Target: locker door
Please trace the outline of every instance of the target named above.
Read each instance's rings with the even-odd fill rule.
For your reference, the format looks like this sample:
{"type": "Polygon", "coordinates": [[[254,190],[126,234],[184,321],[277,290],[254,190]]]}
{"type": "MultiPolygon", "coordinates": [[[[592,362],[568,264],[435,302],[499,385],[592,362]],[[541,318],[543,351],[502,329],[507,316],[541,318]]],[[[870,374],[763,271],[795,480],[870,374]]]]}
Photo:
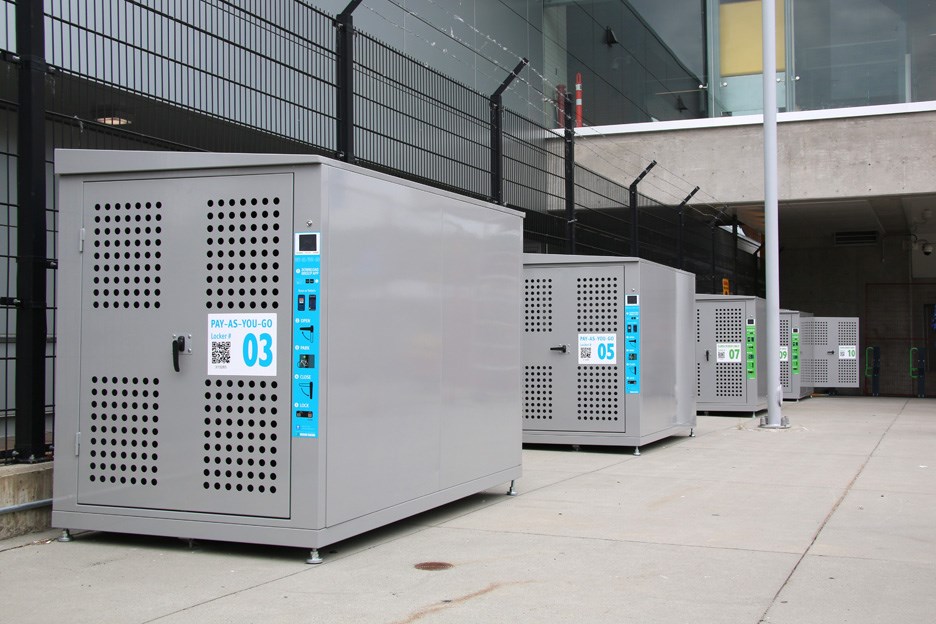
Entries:
{"type": "Polygon", "coordinates": [[[858,352],[858,319],[843,317],[824,317],[816,320],[827,325],[827,342],[824,347],[829,369],[828,379],[830,387],[859,387],[858,352]]]}
{"type": "Polygon", "coordinates": [[[562,266],[527,267],[524,271],[524,430],[625,432],[624,403],[623,325],[624,303],[624,272],[621,266],[598,267],[562,266]]]}
{"type": "Polygon", "coordinates": [[[783,390],[784,398],[791,398],[794,391],[791,370],[791,327],[793,315],[781,313],[780,318],[780,377],[783,390]]]}
{"type": "Polygon", "coordinates": [[[714,309],[712,305],[706,302],[697,302],[696,307],[696,398],[698,403],[712,403],[716,401],[714,339],[714,309]]]}
{"type": "Polygon", "coordinates": [[[800,323],[801,357],[801,382],[809,386],[818,386],[827,387],[829,382],[828,345],[828,323],[820,322],[818,317],[802,318],[800,323]]]}
{"type": "Polygon", "coordinates": [[[742,404],[746,402],[745,336],[745,303],[741,301],[718,301],[708,302],[702,301],[697,309],[701,312],[698,320],[701,339],[697,344],[697,353],[699,402],[723,404],[742,404]]]}
{"type": "Polygon", "coordinates": [[[292,324],[289,288],[278,277],[291,271],[292,176],[284,174],[98,182],[84,184],[83,208],[81,386],[79,421],[78,500],[79,504],[280,517],[289,517],[290,428],[289,349],[275,349],[278,342],[286,343],[292,324]],[[248,355],[250,370],[220,372],[215,367],[242,356],[220,335],[210,336],[209,315],[247,324],[253,318],[279,319],[275,326],[252,335],[259,340],[248,355]]]}
{"type": "Polygon", "coordinates": [[[858,357],[858,319],[853,317],[814,317],[801,320],[803,340],[807,345],[812,354],[803,360],[803,384],[824,387],[859,387],[858,357]]]}

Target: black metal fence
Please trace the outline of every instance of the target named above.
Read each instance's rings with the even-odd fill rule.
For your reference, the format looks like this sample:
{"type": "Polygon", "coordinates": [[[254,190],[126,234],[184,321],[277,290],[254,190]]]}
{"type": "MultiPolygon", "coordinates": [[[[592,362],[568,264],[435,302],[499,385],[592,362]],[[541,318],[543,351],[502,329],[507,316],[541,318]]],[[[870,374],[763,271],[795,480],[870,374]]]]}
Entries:
{"type": "Polygon", "coordinates": [[[339,158],[482,199],[501,198],[502,203],[525,212],[526,250],[557,253],[574,249],[576,253],[631,256],[634,218],[638,219],[639,256],[695,272],[699,292],[721,291],[721,277],[731,278],[732,292],[758,294],[760,269],[757,258],[739,250],[737,237],[717,226],[724,220],[714,211],[696,207],[679,218],[679,210],[638,193],[638,206],[631,206],[628,187],[573,163],[574,137],[497,106],[492,98],[461,84],[350,26],[351,19],[336,18],[297,0],[270,3],[260,0],[0,0],[0,94],[0,177],[7,185],[0,198],[0,292],[4,297],[0,376],[6,383],[0,391],[0,458],[42,458],[51,450],[55,340],[54,258],[49,258],[45,307],[48,332],[44,353],[45,371],[43,420],[47,422],[32,439],[14,439],[13,414],[20,420],[26,413],[14,390],[25,348],[15,330],[17,317],[25,308],[15,270],[26,258],[17,245],[22,210],[43,212],[48,255],[55,255],[57,217],[51,183],[45,205],[20,206],[16,180],[21,157],[17,139],[23,76],[35,63],[25,62],[14,25],[25,4],[40,8],[44,41],[43,107],[37,112],[45,146],[45,168],[35,174],[51,182],[54,148],[81,148],[316,153],[339,158]]]}

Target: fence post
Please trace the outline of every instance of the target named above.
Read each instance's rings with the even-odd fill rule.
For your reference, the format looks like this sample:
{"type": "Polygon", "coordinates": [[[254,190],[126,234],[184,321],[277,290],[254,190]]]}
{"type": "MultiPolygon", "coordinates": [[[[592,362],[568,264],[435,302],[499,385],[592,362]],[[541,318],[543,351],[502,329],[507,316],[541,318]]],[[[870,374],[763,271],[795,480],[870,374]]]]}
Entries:
{"type": "Polygon", "coordinates": [[[502,155],[503,150],[502,135],[502,95],[496,94],[489,98],[490,114],[490,192],[491,201],[496,204],[501,204],[503,197],[502,155]]]}
{"type": "Polygon", "coordinates": [[[352,0],[340,14],[335,19],[337,42],[336,92],[337,98],[336,115],[337,121],[336,144],[337,157],[341,160],[347,162],[354,162],[354,39],[353,12],[363,0],[352,0]]]}
{"type": "Polygon", "coordinates": [[[738,275],[738,261],[739,263],[738,254],[738,222],[737,215],[734,215],[732,221],[733,247],[733,260],[732,279],[735,286],[735,293],[737,293],[738,275]]]}
{"type": "Polygon", "coordinates": [[[638,206],[638,194],[637,187],[640,182],[658,162],[653,160],[645,169],[631,184],[629,188],[629,200],[631,211],[632,228],[631,229],[631,256],[635,257],[639,257],[639,239],[638,206]]]}
{"type": "Polygon", "coordinates": [[[688,203],[701,188],[697,185],[678,206],[677,250],[678,258],[677,268],[684,269],[684,260],[685,256],[684,249],[684,223],[685,207],[688,203]]]}
{"type": "Polygon", "coordinates": [[[713,295],[719,293],[718,282],[717,276],[716,237],[717,219],[713,219],[710,224],[710,247],[711,245],[710,262],[711,287],[713,295]]]}
{"type": "Polygon", "coordinates": [[[564,100],[564,159],[566,238],[566,253],[571,254],[576,253],[576,214],[575,191],[575,138],[573,108],[573,96],[565,93],[564,100]]]}
{"type": "Polygon", "coordinates": [[[16,321],[15,392],[15,455],[18,461],[33,461],[45,454],[45,430],[46,376],[45,365],[47,326],[46,271],[51,267],[47,258],[46,229],[46,213],[45,58],[43,0],[18,0],[16,4],[16,27],[18,55],[20,60],[18,104],[17,255],[17,296],[13,304],[17,306],[16,321]]]}
{"type": "Polygon", "coordinates": [[[503,172],[502,168],[503,148],[502,113],[503,108],[502,97],[503,93],[528,63],[528,59],[524,57],[489,98],[490,114],[490,141],[491,145],[490,152],[490,167],[491,185],[490,194],[492,203],[503,204],[503,172]]]}

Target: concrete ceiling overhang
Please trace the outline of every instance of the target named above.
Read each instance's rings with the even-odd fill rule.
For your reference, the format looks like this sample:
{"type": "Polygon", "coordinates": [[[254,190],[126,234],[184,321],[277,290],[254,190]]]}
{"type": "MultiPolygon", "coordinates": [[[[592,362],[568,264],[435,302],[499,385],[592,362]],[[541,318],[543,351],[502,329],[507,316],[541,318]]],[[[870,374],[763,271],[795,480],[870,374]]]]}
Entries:
{"type": "MultiPolygon", "coordinates": [[[[913,235],[936,243],[936,194],[930,195],[892,196],[792,202],[781,202],[779,209],[779,220],[781,245],[785,247],[811,246],[817,244],[829,244],[838,232],[876,232],[879,238],[903,236],[909,238],[913,235]]],[[[734,205],[731,209],[748,231],[764,232],[764,212],[762,204],[734,205]]]]}

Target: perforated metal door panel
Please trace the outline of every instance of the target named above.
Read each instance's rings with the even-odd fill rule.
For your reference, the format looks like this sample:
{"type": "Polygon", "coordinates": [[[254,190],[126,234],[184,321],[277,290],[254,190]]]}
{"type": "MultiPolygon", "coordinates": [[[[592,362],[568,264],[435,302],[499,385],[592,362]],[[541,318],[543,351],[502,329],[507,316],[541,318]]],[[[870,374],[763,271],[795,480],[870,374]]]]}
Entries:
{"type": "Polygon", "coordinates": [[[853,317],[814,317],[801,320],[801,327],[802,340],[810,347],[811,357],[804,361],[802,383],[823,387],[859,387],[858,354],[858,319],[853,317]]]}
{"type": "Polygon", "coordinates": [[[802,353],[801,360],[801,383],[809,385],[816,385],[827,386],[829,379],[828,375],[829,371],[827,354],[828,346],[828,324],[822,320],[817,324],[817,318],[802,318],[800,325],[800,336],[802,353]]]}
{"type": "Polygon", "coordinates": [[[697,395],[699,403],[740,404],[746,402],[746,373],[743,358],[739,356],[736,361],[719,361],[719,345],[731,344],[743,347],[745,340],[745,303],[741,301],[712,302],[703,300],[697,303],[698,322],[697,333],[697,395]]]}
{"type": "Polygon", "coordinates": [[[210,349],[208,314],[225,314],[231,319],[260,313],[277,317],[274,344],[287,343],[291,323],[291,226],[293,215],[292,174],[97,182],[84,184],[83,208],[81,383],[79,415],[78,502],[84,504],[271,517],[289,517],[290,463],[290,349],[272,349],[274,365],[262,374],[209,374],[210,358],[224,362],[223,345],[210,349]],[[179,358],[180,372],[173,370],[172,343],[174,336],[185,336],[186,348],[179,358]]]}
{"type": "Polygon", "coordinates": [[[835,371],[835,381],[836,387],[859,387],[858,346],[859,335],[857,318],[829,318],[830,323],[834,325],[836,334],[837,357],[835,371]]]}
{"type": "Polygon", "coordinates": [[[792,315],[781,313],[780,318],[780,344],[782,355],[785,351],[785,357],[781,356],[780,367],[780,378],[784,393],[789,393],[793,391],[791,369],[791,356],[790,352],[791,344],[791,327],[792,315]]]}
{"type": "Polygon", "coordinates": [[[551,428],[551,423],[556,417],[554,401],[554,368],[557,359],[550,353],[544,352],[542,348],[553,340],[554,327],[553,322],[554,314],[555,288],[552,271],[538,271],[534,269],[529,269],[524,272],[524,291],[523,322],[525,343],[534,345],[532,349],[528,349],[523,369],[523,428],[544,429],[551,428]]]}
{"type": "Polygon", "coordinates": [[[624,370],[623,359],[624,273],[622,266],[553,266],[543,267],[532,266],[524,268],[524,357],[523,424],[524,430],[625,432],[624,370]],[[579,335],[614,335],[618,352],[613,362],[599,365],[579,363],[579,335]]]}

